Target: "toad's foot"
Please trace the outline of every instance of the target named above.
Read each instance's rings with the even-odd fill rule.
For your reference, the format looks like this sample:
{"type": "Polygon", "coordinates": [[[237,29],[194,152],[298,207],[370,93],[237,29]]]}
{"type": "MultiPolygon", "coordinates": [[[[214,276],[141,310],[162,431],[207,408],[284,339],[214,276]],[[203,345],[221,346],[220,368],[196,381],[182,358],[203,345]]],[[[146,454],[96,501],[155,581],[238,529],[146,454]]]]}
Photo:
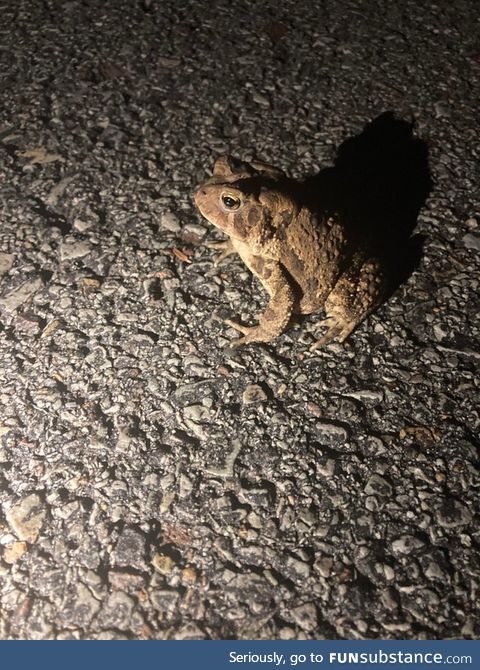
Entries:
{"type": "Polygon", "coordinates": [[[232,328],[242,333],[244,336],[237,339],[229,343],[229,348],[235,348],[254,342],[263,342],[270,341],[272,338],[259,326],[254,326],[250,327],[242,325],[230,319],[225,319],[224,322],[225,323],[232,328]]]}
{"type": "Polygon", "coordinates": [[[217,266],[227,257],[232,254],[236,253],[236,251],[232,244],[230,238],[229,240],[220,242],[212,242],[206,243],[207,248],[223,251],[215,259],[213,265],[217,266]]]}
{"type": "Polygon", "coordinates": [[[356,322],[349,322],[345,323],[340,317],[334,315],[328,317],[319,323],[319,326],[325,326],[328,328],[324,335],[317,340],[310,348],[312,351],[317,349],[335,339],[342,343],[347,338],[357,325],[356,322]]]}

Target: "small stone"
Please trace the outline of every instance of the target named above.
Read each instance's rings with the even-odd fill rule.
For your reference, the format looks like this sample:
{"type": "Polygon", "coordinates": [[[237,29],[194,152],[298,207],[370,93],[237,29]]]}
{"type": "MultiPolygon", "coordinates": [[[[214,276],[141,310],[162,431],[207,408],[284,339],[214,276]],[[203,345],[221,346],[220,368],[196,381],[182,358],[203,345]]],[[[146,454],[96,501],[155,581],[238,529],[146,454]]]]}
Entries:
{"type": "Polygon", "coordinates": [[[160,224],[163,228],[172,232],[180,232],[181,228],[179,220],[177,216],[171,212],[163,212],[160,217],[160,224]]]}
{"type": "Polygon", "coordinates": [[[313,526],[316,522],[318,518],[318,517],[312,510],[308,509],[304,509],[299,511],[298,516],[307,526],[313,526]]]}
{"type": "Polygon", "coordinates": [[[0,253],[0,276],[1,276],[9,272],[9,271],[13,266],[15,255],[6,253],[0,253]]]}
{"type": "Polygon", "coordinates": [[[263,507],[268,507],[275,501],[275,490],[272,488],[266,488],[258,486],[252,486],[247,488],[243,488],[239,493],[240,499],[254,504],[254,508],[263,507]]]}
{"type": "Polygon", "coordinates": [[[425,543],[420,539],[410,535],[404,535],[392,542],[392,549],[394,553],[399,554],[409,554],[423,547],[425,543]]]}
{"type": "Polygon", "coordinates": [[[472,230],[476,229],[478,226],[478,222],[476,218],[474,217],[469,217],[465,222],[466,227],[472,230]]]}
{"type": "Polygon", "coordinates": [[[59,625],[68,627],[85,629],[100,608],[100,602],[93,596],[88,588],[80,582],[77,582],[66,595],[57,615],[57,621],[59,625]]]}
{"type": "Polygon", "coordinates": [[[181,573],[182,581],[192,584],[196,582],[197,578],[197,573],[196,569],[192,566],[187,566],[187,567],[183,569],[181,573]]]}
{"type": "Polygon", "coordinates": [[[82,233],[91,228],[93,224],[92,221],[85,221],[81,219],[77,218],[75,218],[73,222],[72,227],[79,232],[82,233]]]}
{"type": "Polygon", "coordinates": [[[184,242],[197,245],[201,243],[207,232],[206,228],[198,224],[189,223],[183,226],[181,234],[182,239],[184,242]]]}
{"type": "Polygon", "coordinates": [[[309,412],[315,416],[320,417],[322,416],[322,411],[320,407],[317,403],[313,402],[307,402],[307,403],[306,407],[309,412]]]}
{"type": "Polygon", "coordinates": [[[353,392],[346,393],[345,395],[351,398],[359,400],[364,400],[372,402],[382,402],[384,395],[381,391],[378,391],[367,389],[364,390],[360,390],[353,392]]]}
{"type": "Polygon", "coordinates": [[[299,627],[307,631],[311,631],[315,629],[317,625],[318,616],[317,615],[317,609],[313,603],[306,603],[291,610],[291,614],[294,621],[299,627]]]}
{"type": "Polygon", "coordinates": [[[309,564],[302,561],[291,556],[288,556],[285,561],[285,566],[289,574],[299,579],[306,579],[310,575],[311,569],[309,564]]]}
{"type": "Polygon", "coordinates": [[[174,591],[164,590],[154,590],[149,591],[149,599],[153,606],[155,608],[162,612],[172,612],[176,609],[177,605],[178,597],[178,593],[174,591]]]}
{"type": "Polygon", "coordinates": [[[140,575],[133,573],[121,571],[114,571],[116,570],[108,572],[108,580],[114,590],[137,591],[143,586],[144,578],[140,575]]]}
{"type": "Polygon", "coordinates": [[[367,510],[372,512],[378,510],[379,506],[379,502],[377,496],[373,496],[369,495],[365,500],[365,507],[367,510]]]}
{"type": "Polygon", "coordinates": [[[245,404],[249,404],[265,402],[267,400],[267,396],[262,386],[255,384],[251,384],[246,387],[242,395],[242,402],[245,404]]]}
{"type": "Polygon", "coordinates": [[[226,456],[225,455],[224,466],[222,467],[210,467],[206,468],[206,472],[215,476],[225,477],[229,477],[233,476],[234,466],[237,457],[240,452],[242,447],[242,443],[237,439],[233,439],[231,445],[230,450],[226,456]]]}
{"type": "Polygon", "coordinates": [[[169,508],[173,502],[175,498],[175,492],[173,491],[167,491],[163,496],[159,507],[159,511],[163,514],[168,511],[169,508]]]}
{"type": "Polygon", "coordinates": [[[7,521],[12,530],[17,536],[21,540],[31,543],[36,541],[46,515],[46,510],[43,503],[37,494],[32,494],[17,502],[6,514],[7,521]]]}
{"type": "MultiPolygon", "coordinates": [[[[406,631],[410,631],[411,624],[408,622],[400,622],[396,623],[382,623],[383,628],[384,628],[390,632],[391,631],[397,631],[405,633],[406,631]]],[[[410,636],[405,635],[402,637],[406,638],[410,636]]]]}
{"type": "Polygon", "coordinates": [[[318,422],[315,427],[322,433],[336,439],[343,441],[348,438],[348,433],[346,429],[342,426],[326,422],[318,422]]]}
{"type": "Polygon", "coordinates": [[[373,474],[368,480],[364,490],[369,495],[376,495],[386,497],[392,495],[392,487],[384,478],[377,474],[373,474]]]}
{"type": "Polygon", "coordinates": [[[437,562],[431,561],[425,570],[425,576],[430,579],[435,579],[442,580],[446,579],[446,574],[442,568],[441,568],[437,562]]]}
{"type": "Polygon", "coordinates": [[[436,511],[436,519],[441,526],[445,528],[456,528],[454,527],[465,525],[471,522],[472,518],[471,512],[464,505],[457,501],[452,499],[445,499],[440,507],[436,511]]]}
{"type": "Polygon", "coordinates": [[[293,640],[297,638],[296,633],[294,629],[290,627],[286,626],[283,626],[279,631],[279,639],[284,640],[293,640]]]}
{"type": "Polygon", "coordinates": [[[156,553],[152,560],[152,564],[155,569],[159,572],[164,575],[170,574],[175,566],[174,560],[170,556],[160,553],[156,553]]]}
{"type": "MultiPolygon", "coordinates": [[[[178,58],[165,57],[159,56],[157,60],[158,65],[165,69],[175,69],[181,64],[181,60],[178,58]]],[[[144,1],[147,6],[151,4],[151,2],[147,2],[147,0],[144,1]]]]}
{"type": "Polygon", "coordinates": [[[388,587],[382,591],[380,595],[380,599],[382,603],[387,610],[394,610],[398,608],[398,604],[396,595],[395,591],[392,587],[388,587]]]}
{"type": "Polygon", "coordinates": [[[326,578],[330,576],[332,570],[333,564],[333,558],[328,556],[322,557],[316,560],[315,566],[322,577],[326,578]]]}
{"type": "Polygon", "coordinates": [[[40,325],[39,321],[37,317],[33,315],[23,314],[17,314],[15,321],[15,326],[16,330],[26,336],[33,336],[37,334],[40,330],[40,325]]]}
{"type": "Polygon", "coordinates": [[[332,477],[335,471],[335,459],[328,459],[325,461],[318,461],[317,466],[318,472],[324,476],[329,478],[332,477]]]}
{"type": "Polygon", "coordinates": [[[252,527],[256,529],[260,529],[262,526],[262,521],[261,517],[255,512],[253,511],[248,514],[247,520],[252,527]]]}
{"type": "Polygon", "coordinates": [[[473,249],[479,251],[480,251],[480,235],[476,234],[468,233],[462,237],[462,241],[465,246],[469,249],[473,249]]]}
{"type": "Polygon", "coordinates": [[[6,563],[10,564],[14,563],[22,557],[27,550],[27,543],[24,541],[18,541],[6,546],[4,550],[3,559],[6,563]]]}
{"type": "Polygon", "coordinates": [[[142,570],[146,568],[145,559],[145,536],[137,531],[127,527],[122,532],[117,542],[113,555],[114,565],[122,567],[133,567],[142,570]]]}
{"type": "Polygon", "coordinates": [[[103,627],[108,628],[113,628],[121,630],[129,630],[131,625],[131,619],[134,606],[134,602],[132,598],[122,591],[116,591],[109,595],[99,613],[97,618],[103,627]]]}
{"type": "Polygon", "coordinates": [[[199,404],[191,405],[184,408],[183,412],[184,412],[185,417],[189,419],[198,423],[204,422],[208,419],[210,415],[210,411],[204,406],[199,404]]]}
{"type": "Polygon", "coordinates": [[[270,102],[268,98],[266,96],[254,91],[252,94],[252,98],[256,103],[265,108],[269,108],[270,106],[270,102]]]}
{"type": "Polygon", "coordinates": [[[386,564],[385,564],[381,567],[383,567],[383,572],[386,580],[391,581],[395,578],[395,572],[393,568],[386,564]]]}
{"type": "Polygon", "coordinates": [[[44,286],[41,278],[35,278],[25,282],[17,288],[11,291],[5,296],[0,299],[0,307],[3,307],[7,312],[11,313],[15,312],[18,308],[28,300],[38,291],[44,286]]]}
{"type": "Polygon", "coordinates": [[[49,322],[43,330],[39,338],[43,338],[47,337],[55,332],[61,325],[61,321],[57,319],[53,319],[50,323],[49,322]]]}
{"type": "Polygon", "coordinates": [[[183,498],[187,496],[191,493],[193,486],[192,480],[186,475],[182,473],[180,476],[179,481],[180,486],[179,495],[180,498],[183,498]]]}
{"type": "Polygon", "coordinates": [[[83,278],[82,279],[82,284],[88,289],[97,289],[101,287],[101,283],[99,279],[91,277],[85,277],[83,278]]]}
{"type": "Polygon", "coordinates": [[[177,631],[175,633],[174,640],[186,640],[205,639],[205,634],[198,625],[192,622],[189,622],[183,626],[177,631]]]}
{"type": "Polygon", "coordinates": [[[73,260],[79,258],[81,258],[89,254],[91,250],[91,244],[87,241],[82,241],[70,240],[68,241],[63,241],[60,247],[60,257],[61,261],[73,260]]]}

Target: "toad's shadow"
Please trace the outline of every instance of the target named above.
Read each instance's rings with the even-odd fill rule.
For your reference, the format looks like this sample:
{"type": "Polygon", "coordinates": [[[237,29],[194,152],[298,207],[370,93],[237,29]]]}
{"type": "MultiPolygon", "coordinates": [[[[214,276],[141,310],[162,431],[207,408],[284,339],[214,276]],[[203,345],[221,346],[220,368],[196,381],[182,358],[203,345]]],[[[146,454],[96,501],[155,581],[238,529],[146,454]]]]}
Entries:
{"type": "Polygon", "coordinates": [[[333,167],[321,170],[318,174],[307,178],[302,185],[302,197],[311,209],[338,212],[349,231],[349,238],[361,246],[367,246],[376,257],[381,258],[390,280],[390,294],[412,273],[421,258],[424,236],[412,235],[417,222],[417,217],[433,186],[428,163],[427,143],[413,135],[413,123],[395,118],[392,112],[385,112],[368,124],[360,134],[344,141],[340,147],[333,167]]]}

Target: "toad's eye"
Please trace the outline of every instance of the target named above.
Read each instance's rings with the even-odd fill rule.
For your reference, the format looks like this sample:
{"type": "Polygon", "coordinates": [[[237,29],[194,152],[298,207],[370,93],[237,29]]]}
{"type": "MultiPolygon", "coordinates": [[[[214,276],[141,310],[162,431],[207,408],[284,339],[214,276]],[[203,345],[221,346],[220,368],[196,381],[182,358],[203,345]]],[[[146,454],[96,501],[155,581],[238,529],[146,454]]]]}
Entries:
{"type": "Polygon", "coordinates": [[[224,207],[229,210],[235,210],[239,208],[241,203],[240,204],[240,199],[239,199],[226,194],[221,196],[221,200],[224,207]]]}

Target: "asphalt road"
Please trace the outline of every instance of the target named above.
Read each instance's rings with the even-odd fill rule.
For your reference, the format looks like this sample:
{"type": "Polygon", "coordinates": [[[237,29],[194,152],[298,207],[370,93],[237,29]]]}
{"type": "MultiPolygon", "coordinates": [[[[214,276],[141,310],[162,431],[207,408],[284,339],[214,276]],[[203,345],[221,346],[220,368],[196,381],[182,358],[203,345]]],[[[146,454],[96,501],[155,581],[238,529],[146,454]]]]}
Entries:
{"type": "Polygon", "coordinates": [[[0,637],[7,638],[467,638],[480,636],[478,612],[479,314],[480,233],[478,175],[478,117],[480,65],[479,9],[476,0],[440,0],[434,3],[339,0],[281,2],[74,0],[64,2],[0,0],[0,409],[0,637]],[[206,241],[220,239],[195,210],[190,194],[210,169],[214,157],[226,151],[275,163],[297,178],[317,174],[331,165],[344,166],[344,185],[374,212],[377,202],[369,170],[382,177],[382,194],[400,183],[409,188],[384,211],[394,215],[422,182],[410,211],[424,240],[419,266],[346,343],[310,352],[319,317],[311,317],[270,345],[228,350],[233,333],[219,320],[227,315],[251,321],[265,303],[264,293],[237,258],[215,268],[206,241]],[[396,168],[395,119],[413,123],[420,154],[396,168]],[[368,129],[386,122],[377,154],[369,152],[368,129]]]}

